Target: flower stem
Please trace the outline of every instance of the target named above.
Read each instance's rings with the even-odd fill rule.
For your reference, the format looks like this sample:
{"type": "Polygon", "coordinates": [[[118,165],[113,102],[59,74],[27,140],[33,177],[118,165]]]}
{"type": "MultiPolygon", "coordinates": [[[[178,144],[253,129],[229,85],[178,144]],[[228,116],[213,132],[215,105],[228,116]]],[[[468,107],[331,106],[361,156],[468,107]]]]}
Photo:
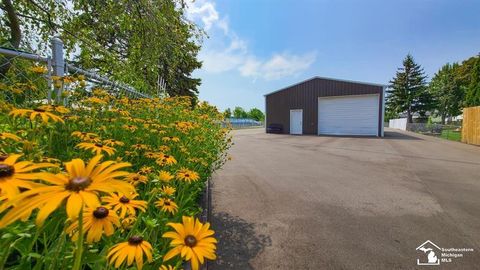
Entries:
{"type": "Polygon", "coordinates": [[[81,210],[79,215],[78,224],[78,235],[75,252],[75,257],[74,264],[72,268],[72,270],[79,270],[81,269],[81,265],[83,249],[83,207],[82,205],[81,210]]]}

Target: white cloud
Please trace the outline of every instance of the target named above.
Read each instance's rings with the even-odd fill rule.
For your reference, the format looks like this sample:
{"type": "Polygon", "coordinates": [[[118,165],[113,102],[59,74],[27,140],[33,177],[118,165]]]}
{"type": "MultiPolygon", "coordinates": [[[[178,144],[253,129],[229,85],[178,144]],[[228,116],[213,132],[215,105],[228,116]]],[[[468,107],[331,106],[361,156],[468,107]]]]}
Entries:
{"type": "Polygon", "coordinates": [[[247,53],[247,47],[244,41],[233,35],[228,41],[228,45],[221,46],[221,48],[217,49],[202,49],[199,55],[200,60],[203,61],[203,65],[202,69],[208,72],[213,73],[219,73],[229,71],[235,69],[239,66],[244,62],[244,58],[247,53]]]}
{"type": "Polygon", "coordinates": [[[215,3],[203,0],[199,0],[197,1],[193,1],[190,3],[188,3],[186,13],[188,18],[193,21],[201,20],[203,22],[206,32],[211,28],[213,24],[219,20],[219,15],[215,8],[215,3]]]}
{"type": "Polygon", "coordinates": [[[260,69],[260,71],[265,79],[270,80],[278,79],[284,77],[293,75],[297,75],[301,72],[306,70],[315,62],[316,58],[316,52],[311,52],[301,55],[297,55],[285,53],[281,54],[277,54],[264,63],[260,69]]]}
{"type": "Polygon", "coordinates": [[[242,76],[249,77],[258,77],[259,75],[259,71],[262,67],[262,63],[256,59],[257,58],[251,56],[246,59],[240,67],[239,65],[239,70],[242,76]]]}
{"type": "Polygon", "coordinates": [[[218,19],[217,26],[221,29],[222,29],[225,35],[228,35],[229,33],[229,29],[228,18],[224,17],[226,18],[223,18],[219,20],[218,19]]]}
{"type": "Polygon", "coordinates": [[[198,57],[203,61],[203,70],[210,73],[220,73],[233,70],[237,70],[243,77],[261,78],[268,80],[274,80],[289,76],[297,75],[306,70],[316,61],[316,52],[310,52],[302,54],[285,53],[275,53],[269,58],[265,59],[261,59],[255,55],[249,50],[247,42],[239,37],[231,30],[227,17],[220,17],[213,1],[205,0],[198,0],[187,5],[187,18],[197,23],[200,23],[209,34],[210,38],[209,43],[204,46],[198,57]]]}
{"type": "Polygon", "coordinates": [[[243,60],[242,57],[237,54],[226,51],[215,51],[211,50],[209,51],[201,52],[200,59],[203,63],[202,69],[210,73],[219,73],[229,71],[236,68],[237,66],[241,65],[243,60]]]}

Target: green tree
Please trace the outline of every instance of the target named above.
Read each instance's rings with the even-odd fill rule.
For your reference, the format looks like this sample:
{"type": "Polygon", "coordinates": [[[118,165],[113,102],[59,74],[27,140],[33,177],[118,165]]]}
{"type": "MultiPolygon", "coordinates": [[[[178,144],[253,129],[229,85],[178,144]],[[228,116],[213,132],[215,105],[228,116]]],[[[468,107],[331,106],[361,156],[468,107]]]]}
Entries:
{"type": "Polygon", "coordinates": [[[390,119],[395,119],[399,117],[398,113],[397,113],[394,111],[390,109],[389,110],[388,103],[385,111],[385,122],[389,122],[390,119]]]}
{"type": "Polygon", "coordinates": [[[233,115],[236,118],[246,118],[248,117],[248,113],[241,107],[238,107],[238,106],[234,108],[233,115]]]}
{"type": "Polygon", "coordinates": [[[230,108],[227,108],[224,112],[224,117],[226,118],[230,118],[232,117],[232,113],[230,108]]]}
{"type": "Polygon", "coordinates": [[[402,113],[406,113],[408,123],[412,123],[414,113],[418,112],[420,115],[424,116],[426,112],[432,108],[432,100],[427,88],[425,72],[424,72],[422,67],[414,61],[412,55],[408,54],[403,61],[403,67],[397,69],[396,75],[390,82],[387,92],[387,109],[396,114],[402,113]]]}
{"type": "Polygon", "coordinates": [[[184,18],[185,9],[174,0],[151,0],[147,1],[127,0],[108,0],[102,1],[76,0],[73,7],[79,14],[66,24],[65,28],[73,32],[81,29],[81,34],[90,38],[89,40],[73,39],[70,45],[80,47],[82,52],[77,58],[78,64],[86,68],[95,68],[106,74],[111,74],[114,78],[128,82],[136,88],[153,94],[158,87],[160,77],[166,81],[166,90],[170,96],[185,95],[195,97],[198,92],[197,88],[200,83],[200,79],[192,78],[191,73],[196,69],[201,67],[201,63],[196,59],[200,48],[199,40],[203,35],[196,26],[184,18]],[[92,46],[92,39],[101,46],[92,46]]]}
{"type": "Polygon", "coordinates": [[[457,75],[459,66],[457,63],[451,64],[447,63],[435,74],[430,83],[429,89],[434,101],[435,108],[442,119],[442,124],[445,124],[445,119],[448,117],[455,116],[461,114],[461,111],[464,99],[464,93],[462,85],[457,75]]]}
{"type": "Polygon", "coordinates": [[[263,112],[257,108],[252,108],[248,113],[248,118],[249,118],[253,119],[257,121],[264,121],[265,116],[263,112]]]}
{"type": "MultiPolygon", "coordinates": [[[[62,1],[52,0],[30,0],[20,1],[2,0],[0,19],[0,42],[10,41],[12,47],[25,49],[36,48],[40,51],[44,51],[53,35],[61,36],[69,53],[69,57],[77,66],[106,75],[117,81],[127,83],[143,92],[153,94],[158,93],[161,77],[166,83],[166,91],[170,96],[184,95],[196,97],[201,79],[192,77],[192,72],[202,66],[197,57],[204,32],[185,18],[185,3],[181,0],[108,0],[101,1],[83,0],[62,1]]],[[[2,66],[2,75],[8,71],[8,66],[2,66]]]]}
{"type": "Polygon", "coordinates": [[[465,89],[465,106],[480,106],[480,55],[477,55],[466,60],[462,62],[457,72],[459,80],[461,81],[463,86],[465,89]]]}

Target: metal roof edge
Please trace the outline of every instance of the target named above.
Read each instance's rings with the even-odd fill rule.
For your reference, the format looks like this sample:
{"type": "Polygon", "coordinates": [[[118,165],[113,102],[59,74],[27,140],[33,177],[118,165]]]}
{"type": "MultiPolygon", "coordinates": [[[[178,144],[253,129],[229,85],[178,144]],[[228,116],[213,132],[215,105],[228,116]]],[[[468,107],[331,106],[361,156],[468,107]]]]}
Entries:
{"type": "Polygon", "coordinates": [[[320,79],[336,81],[343,82],[360,84],[367,85],[383,87],[387,87],[389,85],[374,83],[366,82],[350,80],[340,79],[327,77],[315,76],[313,77],[302,81],[277,90],[263,95],[266,96],[282,91],[287,89],[301,84],[315,79],[320,79]]]}

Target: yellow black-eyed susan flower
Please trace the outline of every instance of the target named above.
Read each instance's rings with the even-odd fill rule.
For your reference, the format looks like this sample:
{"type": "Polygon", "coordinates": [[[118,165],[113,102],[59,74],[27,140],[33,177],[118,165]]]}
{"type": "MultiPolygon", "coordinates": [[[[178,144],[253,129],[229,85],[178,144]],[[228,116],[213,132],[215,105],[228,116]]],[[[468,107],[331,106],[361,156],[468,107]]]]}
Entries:
{"type": "Polygon", "coordinates": [[[167,261],[176,256],[179,255],[186,260],[190,260],[192,270],[198,270],[200,265],[204,263],[205,258],[212,260],[216,259],[215,253],[217,240],[213,237],[214,231],[209,229],[210,225],[209,223],[202,224],[199,220],[192,217],[183,216],[182,221],[184,223],[168,223],[167,225],[173,228],[176,231],[165,232],[162,237],[172,239],[170,246],[173,248],[164,256],[163,260],[167,261]]]}
{"type": "Polygon", "coordinates": [[[98,155],[90,160],[87,166],[82,159],[75,159],[69,162],[65,163],[66,173],[60,173],[55,175],[50,173],[41,176],[43,181],[50,184],[49,186],[37,187],[21,193],[7,203],[0,206],[0,212],[11,207],[13,207],[4,215],[0,221],[0,228],[7,226],[17,220],[26,213],[30,212],[34,209],[39,208],[36,220],[37,225],[42,225],[46,218],[54,211],[61,206],[63,201],[66,200],[66,211],[69,218],[74,219],[78,216],[82,207],[86,205],[92,207],[99,205],[98,193],[111,193],[116,192],[126,194],[134,193],[134,187],[128,183],[116,178],[128,175],[128,172],[120,171],[120,169],[131,166],[129,163],[116,163],[112,161],[108,161],[100,163],[102,156],[98,155]]]}
{"type": "Polygon", "coordinates": [[[171,141],[174,142],[179,142],[180,140],[180,138],[172,136],[165,136],[167,137],[163,137],[162,140],[162,141],[167,142],[171,141]]]}
{"type": "Polygon", "coordinates": [[[83,142],[78,144],[75,146],[81,149],[88,150],[97,155],[103,154],[101,153],[104,152],[109,155],[113,155],[115,153],[116,149],[112,147],[104,145],[105,144],[99,143],[93,143],[87,142],[83,142]]]}
{"type": "Polygon", "coordinates": [[[152,254],[152,247],[150,243],[146,241],[140,236],[136,235],[129,238],[127,242],[118,243],[111,248],[107,254],[107,258],[110,264],[114,264],[114,268],[119,268],[125,261],[127,266],[132,265],[135,261],[137,269],[141,270],[143,267],[143,256],[146,255],[148,263],[153,261],[152,254]]]}
{"type": "Polygon", "coordinates": [[[88,103],[94,105],[103,105],[107,104],[107,101],[101,98],[97,97],[89,97],[89,98],[82,100],[86,103],[88,103]]]}
{"type": "Polygon", "coordinates": [[[49,163],[35,163],[28,161],[17,161],[23,155],[17,154],[13,155],[0,155],[0,189],[7,199],[11,199],[20,193],[20,189],[31,189],[42,185],[31,181],[36,179],[47,180],[51,175],[41,172],[32,172],[42,168],[54,167],[56,165],[49,163]]]}
{"type": "Polygon", "coordinates": [[[43,105],[38,107],[40,109],[42,109],[48,112],[57,112],[63,114],[69,113],[70,111],[69,109],[63,106],[57,105],[43,105]]]}
{"type": "Polygon", "coordinates": [[[46,157],[42,157],[41,160],[41,162],[51,163],[56,165],[60,165],[61,164],[61,160],[54,158],[46,157]]]}
{"type": "Polygon", "coordinates": [[[103,143],[104,145],[113,147],[116,146],[123,146],[124,144],[123,142],[113,139],[106,139],[108,140],[104,140],[103,143]]]}
{"type": "Polygon", "coordinates": [[[122,127],[126,130],[133,132],[137,130],[138,128],[137,126],[133,125],[123,125],[122,127]]]}
{"type": "Polygon", "coordinates": [[[132,149],[137,150],[147,150],[150,148],[147,145],[143,144],[133,144],[131,147],[132,149]]]}
{"type": "Polygon", "coordinates": [[[122,194],[115,194],[115,193],[108,196],[102,197],[102,201],[106,203],[108,207],[117,213],[120,212],[119,215],[120,218],[125,218],[127,214],[135,216],[136,214],[136,209],[145,212],[147,206],[147,202],[142,200],[133,200],[139,195],[137,194],[126,195],[122,194]]]}
{"type": "Polygon", "coordinates": [[[172,180],[174,177],[171,173],[167,171],[161,170],[159,173],[159,180],[164,182],[168,182],[172,180]]]}
{"type": "Polygon", "coordinates": [[[137,185],[141,183],[146,184],[148,181],[148,177],[144,175],[137,173],[131,173],[127,175],[125,179],[126,181],[136,186],[137,185]]]}
{"type": "Polygon", "coordinates": [[[191,182],[198,181],[200,178],[198,173],[194,171],[185,168],[181,168],[183,169],[178,170],[176,174],[176,178],[182,181],[189,182],[189,183],[191,182]]]}
{"type": "Polygon", "coordinates": [[[163,186],[162,189],[162,191],[165,195],[170,196],[174,195],[176,191],[176,189],[174,187],[170,186],[163,186]]]}
{"type": "Polygon", "coordinates": [[[158,147],[158,150],[162,152],[166,152],[170,151],[171,148],[169,146],[165,145],[162,145],[158,147]]]}
{"type": "Polygon", "coordinates": [[[19,142],[17,141],[21,141],[21,138],[14,134],[6,132],[0,132],[0,139],[3,140],[9,139],[19,142]]]}
{"type": "Polygon", "coordinates": [[[122,231],[126,230],[130,230],[132,228],[136,221],[136,216],[129,216],[122,219],[121,220],[121,225],[122,231]]]}
{"type": "MultiPolygon", "coordinates": [[[[86,243],[92,243],[100,241],[103,234],[107,236],[112,235],[115,231],[115,227],[120,227],[120,223],[119,218],[114,211],[110,210],[104,206],[99,206],[95,207],[88,207],[84,210],[83,217],[83,231],[82,233],[86,234],[86,243]]],[[[73,241],[76,241],[78,234],[78,226],[79,228],[78,220],[77,220],[67,227],[66,232],[71,236],[73,241]]]]}
{"type": "Polygon", "coordinates": [[[137,153],[132,151],[124,151],[124,155],[128,157],[131,157],[137,155],[137,153]]]}
{"type": "Polygon", "coordinates": [[[39,74],[43,74],[48,72],[48,71],[47,67],[43,66],[33,66],[29,68],[29,70],[35,73],[39,74]]]}
{"type": "Polygon", "coordinates": [[[173,214],[177,211],[178,211],[178,205],[172,200],[168,198],[160,198],[159,200],[155,202],[155,205],[163,211],[166,212],[173,214]]]}
{"type": "Polygon", "coordinates": [[[22,151],[25,153],[33,152],[33,150],[37,147],[38,143],[34,141],[24,140],[22,140],[22,151]]]}
{"type": "Polygon", "coordinates": [[[139,173],[145,175],[151,173],[153,170],[153,168],[149,166],[143,166],[139,171],[139,173]]]}
{"type": "Polygon", "coordinates": [[[46,111],[40,108],[36,108],[32,110],[30,109],[14,109],[8,114],[15,118],[20,116],[23,117],[27,117],[31,120],[33,121],[37,117],[41,119],[44,124],[48,123],[50,119],[54,122],[59,122],[64,123],[63,119],[60,117],[52,113],[46,111]]]}
{"type": "Polygon", "coordinates": [[[162,153],[160,153],[158,159],[157,157],[156,163],[161,166],[172,165],[177,163],[177,160],[171,155],[166,154],[162,153]]]}
{"type": "Polygon", "coordinates": [[[94,133],[85,132],[75,131],[71,133],[71,135],[79,138],[84,141],[91,142],[99,142],[100,140],[98,135],[94,133]]]}
{"type": "Polygon", "coordinates": [[[152,152],[146,152],[144,155],[146,158],[155,159],[159,157],[160,156],[156,153],[152,152]]]}
{"type": "Polygon", "coordinates": [[[76,78],[75,78],[71,76],[65,76],[62,78],[63,82],[67,84],[72,83],[76,81],[76,78]]]}

